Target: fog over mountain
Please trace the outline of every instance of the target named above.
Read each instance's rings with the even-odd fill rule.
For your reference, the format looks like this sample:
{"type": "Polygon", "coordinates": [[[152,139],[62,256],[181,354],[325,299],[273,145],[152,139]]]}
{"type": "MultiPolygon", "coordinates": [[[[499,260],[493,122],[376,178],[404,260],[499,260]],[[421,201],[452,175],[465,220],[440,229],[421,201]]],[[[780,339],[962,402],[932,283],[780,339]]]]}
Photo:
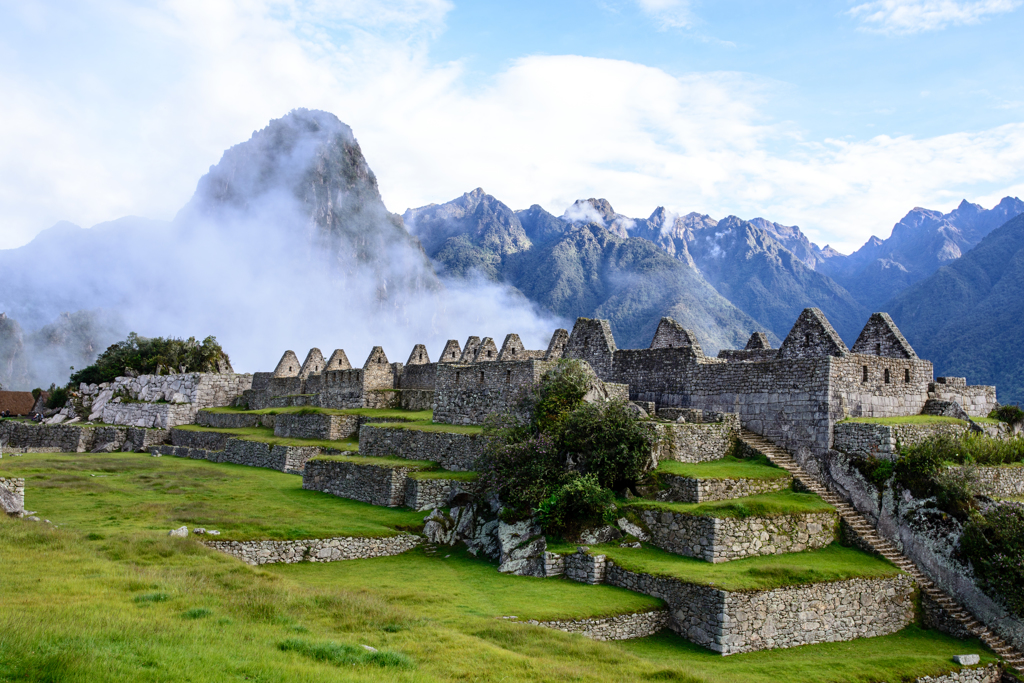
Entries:
{"type": "MultiPolygon", "coordinates": [[[[391,361],[402,361],[415,343],[426,343],[435,354],[447,339],[520,333],[529,348],[543,348],[554,328],[570,325],[576,316],[609,318],[620,347],[647,347],[661,316],[671,316],[695,332],[707,353],[742,346],[752,331],[763,331],[776,346],[804,307],[819,307],[850,345],[869,316],[909,286],[908,295],[892,302],[894,318],[907,320],[907,337],[920,351],[935,350],[938,371],[963,367],[933,342],[938,316],[914,314],[943,304],[935,298],[949,287],[914,286],[944,266],[959,264],[1003,224],[1024,211],[1024,202],[1008,196],[991,210],[965,201],[949,214],[916,207],[894,226],[890,238],[871,240],[849,257],[811,242],[801,229],[762,218],[716,217],[695,213],[680,215],[660,206],[645,219],[618,214],[606,198],[579,199],[558,216],[537,205],[516,211],[479,188],[445,203],[410,209],[402,217],[388,211],[352,130],[330,113],[297,109],[233,147],[199,180],[195,194],[170,223],[129,216],[86,229],[60,222],[20,249],[0,251],[0,271],[7,275],[0,300],[0,385],[14,390],[65,382],[72,366],[81,367],[130,330],[146,336],[217,336],[239,371],[270,369],[284,349],[342,348],[359,364],[374,344],[384,344],[391,361]]],[[[969,315],[944,321],[943,338],[957,338],[969,315]]],[[[978,367],[972,382],[995,382],[995,369],[978,367]]]]}

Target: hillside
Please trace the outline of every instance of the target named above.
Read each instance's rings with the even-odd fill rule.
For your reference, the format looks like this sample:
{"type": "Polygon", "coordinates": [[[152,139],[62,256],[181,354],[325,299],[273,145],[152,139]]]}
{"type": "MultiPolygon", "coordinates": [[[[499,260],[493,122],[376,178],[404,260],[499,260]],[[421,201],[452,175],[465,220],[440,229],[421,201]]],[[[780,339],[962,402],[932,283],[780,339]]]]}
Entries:
{"type": "Polygon", "coordinates": [[[993,231],[968,253],[895,297],[885,306],[920,356],[934,361],[937,375],[966,376],[971,383],[997,385],[1000,403],[1024,403],[1024,359],[1020,352],[1024,345],[1024,214],[993,231]]]}
{"type": "Polygon", "coordinates": [[[706,351],[740,347],[754,330],[768,331],[721,296],[691,265],[670,257],[648,239],[620,236],[602,225],[605,220],[566,222],[535,206],[517,213],[479,188],[451,202],[408,210],[404,216],[407,227],[419,238],[444,275],[463,278],[475,269],[492,279],[510,285],[544,309],[570,320],[580,316],[608,318],[620,346],[645,348],[649,344],[660,318],[668,315],[696,332],[706,351]]]}

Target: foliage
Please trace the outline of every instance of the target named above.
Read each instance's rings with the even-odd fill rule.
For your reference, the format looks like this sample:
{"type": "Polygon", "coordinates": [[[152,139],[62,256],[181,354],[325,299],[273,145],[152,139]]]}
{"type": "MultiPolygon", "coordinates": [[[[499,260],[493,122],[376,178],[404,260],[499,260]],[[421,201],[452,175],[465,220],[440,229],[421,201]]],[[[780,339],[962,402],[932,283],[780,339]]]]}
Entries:
{"type": "Polygon", "coordinates": [[[64,407],[68,399],[68,391],[66,387],[57,387],[52,383],[44,406],[49,409],[56,409],[64,407]]]}
{"type": "Polygon", "coordinates": [[[111,345],[99,356],[94,364],[72,374],[70,384],[112,382],[116,377],[125,375],[126,368],[142,374],[156,374],[159,368],[167,368],[177,372],[217,372],[219,362],[229,363],[229,358],[213,336],[208,336],[200,343],[193,337],[186,339],[157,337],[153,338],[141,337],[132,331],[125,340],[111,345]]]}
{"type": "Polygon", "coordinates": [[[972,564],[978,582],[982,589],[1002,597],[1011,611],[1018,617],[1024,617],[1024,506],[1005,504],[992,506],[983,514],[974,514],[965,528],[960,541],[961,554],[972,564]]]}
{"type": "Polygon", "coordinates": [[[602,487],[593,472],[574,478],[559,488],[548,498],[542,501],[538,507],[538,520],[544,528],[568,537],[576,536],[583,530],[603,523],[608,524],[614,521],[611,506],[613,502],[613,494],[606,488],[602,487]]]}
{"type": "Polygon", "coordinates": [[[34,401],[38,401],[40,397],[42,394],[42,389],[37,387],[32,390],[31,393],[33,397],[34,401]]]}
{"type": "Polygon", "coordinates": [[[870,455],[864,458],[859,458],[854,460],[854,464],[867,480],[881,490],[891,478],[895,470],[895,462],[890,459],[870,455]]]}
{"type": "Polygon", "coordinates": [[[988,417],[994,419],[1007,423],[1013,426],[1024,424],[1024,411],[1017,405],[1003,405],[998,408],[993,410],[989,413],[988,417]]]}
{"type": "Polygon", "coordinates": [[[542,512],[542,524],[551,531],[577,530],[601,518],[597,508],[611,503],[612,491],[634,486],[644,474],[656,436],[652,426],[641,421],[626,401],[612,400],[594,404],[582,401],[595,378],[579,360],[561,360],[520,402],[516,410],[490,416],[484,431],[490,436],[483,456],[477,466],[486,490],[496,493],[507,508],[506,515],[515,518],[542,512]]]}
{"type": "Polygon", "coordinates": [[[959,438],[949,435],[937,435],[911,447],[903,449],[903,453],[928,451],[941,462],[957,464],[974,464],[988,466],[1013,464],[1024,461],[1024,436],[1010,439],[994,439],[981,434],[966,434],[959,438]]]}

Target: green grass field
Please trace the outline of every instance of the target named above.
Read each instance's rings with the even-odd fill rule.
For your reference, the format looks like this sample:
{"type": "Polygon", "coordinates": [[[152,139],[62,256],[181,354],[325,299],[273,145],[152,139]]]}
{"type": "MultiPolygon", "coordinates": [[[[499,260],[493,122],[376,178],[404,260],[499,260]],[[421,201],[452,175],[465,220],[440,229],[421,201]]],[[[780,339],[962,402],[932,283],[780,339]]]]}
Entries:
{"type": "Polygon", "coordinates": [[[801,514],[827,512],[834,510],[817,495],[808,493],[796,493],[792,491],[780,491],[775,493],[763,494],[734,499],[697,503],[666,502],[647,500],[635,500],[627,504],[627,508],[664,510],[694,516],[741,518],[756,516],[773,516],[789,514],[801,514]]]}
{"type": "Polygon", "coordinates": [[[172,457],[154,458],[145,454],[32,454],[0,460],[0,476],[26,477],[26,508],[53,522],[103,535],[115,533],[150,533],[158,535],[183,525],[221,530],[222,540],[319,538],[337,536],[387,536],[421,527],[424,514],[401,508],[383,508],[301,488],[301,477],[266,469],[172,457]]]}
{"type": "MultiPolygon", "coordinates": [[[[440,547],[434,555],[421,548],[399,556],[342,562],[252,567],[204,547],[193,538],[169,538],[166,531],[183,523],[220,529],[231,538],[286,538],[393,533],[427,514],[375,507],[300,489],[300,478],[265,469],[143,455],[34,454],[0,460],[0,476],[26,476],[28,506],[59,526],[0,517],[0,681],[479,681],[693,681],[753,683],[772,681],[858,683],[905,680],[954,670],[951,655],[975,651],[992,661],[981,645],[910,627],[897,635],[722,658],[667,632],[637,641],[604,643],[500,618],[515,615],[522,620],[590,617],[647,610],[661,604],[653,598],[610,587],[579,584],[565,580],[507,576],[462,550],[440,547]]],[[[695,576],[736,583],[808,571],[808,562],[791,563],[795,556],[756,558],[718,565],[669,556],[695,576]]],[[[828,577],[827,567],[862,565],[863,576],[879,572],[883,562],[844,547],[816,552],[815,578],[828,577]]],[[[660,550],[627,551],[656,570],[660,550]]],[[[611,543],[605,554],[627,552],[611,543]]]]}
{"type": "Polygon", "coordinates": [[[730,455],[718,460],[700,463],[684,463],[671,460],[666,460],[659,462],[655,472],[700,479],[775,479],[790,476],[786,471],[770,463],[765,456],[758,454],[757,458],[737,458],[730,455]]]}
{"type": "Polygon", "coordinates": [[[192,424],[180,426],[173,428],[184,431],[208,432],[228,434],[243,440],[254,441],[275,445],[301,447],[316,447],[346,451],[357,451],[359,446],[356,438],[341,440],[324,440],[278,437],[274,435],[273,429],[264,427],[238,428],[213,428],[192,424]]]}
{"type": "MultiPolygon", "coordinates": [[[[886,560],[835,543],[817,551],[755,557],[714,564],[694,558],[684,557],[647,545],[640,549],[622,548],[615,542],[590,547],[590,554],[603,554],[620,566],[628,570],[676,578],[686,582],[717,587],[726,590],[765,590],[787,586],[860,578],[890,577],[902,572],[886,560]]],[[[564,544],[549,544],[549,551],[563,553],[576,552],[576,545],[564,544]]]]}

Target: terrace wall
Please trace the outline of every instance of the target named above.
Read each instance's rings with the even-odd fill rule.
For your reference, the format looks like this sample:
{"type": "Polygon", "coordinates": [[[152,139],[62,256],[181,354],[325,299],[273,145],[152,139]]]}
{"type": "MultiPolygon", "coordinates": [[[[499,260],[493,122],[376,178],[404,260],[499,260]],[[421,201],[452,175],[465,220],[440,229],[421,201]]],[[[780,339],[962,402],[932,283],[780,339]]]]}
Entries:
{"type": "Polygon", "coordinates": [[[363,424],[359,430],[359,453],[365,456],[389,456],[417,460],[428,460],[436,462],[444,469],[452,471],[472,471],[477,460],[483,453],[486,444],[485,437],[481,434],[462,434],[450,432],[438,432],[363,424]]]}
{"type": "Polygon", "coordinates": [[[363,559],[396,555],[407,551],[422,542],[422,537],[408,534],[380,538],[370,537],[341,537],[287,541],[206,541],[205,545],[238,558],[250,565],[259,565],[275,563],[326,562],[355,559],[363,559]]]}
{"type": "Polygon", "coordinates": [[[326,459],[313,459],[307,462],[303,475],[303,488],[328,493],[337,496],[381,506],[396,507],[404,505],[407,474],[412,468],[366,465],[326,459]]]}

